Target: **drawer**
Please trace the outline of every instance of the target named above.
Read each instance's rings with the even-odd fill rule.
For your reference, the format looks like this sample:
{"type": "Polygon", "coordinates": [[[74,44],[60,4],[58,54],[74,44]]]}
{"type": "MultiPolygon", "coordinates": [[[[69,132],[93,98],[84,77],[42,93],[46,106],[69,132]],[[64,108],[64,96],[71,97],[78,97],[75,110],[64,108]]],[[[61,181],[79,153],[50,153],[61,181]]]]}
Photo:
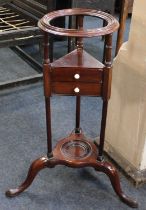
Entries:
{"type": "Polygon", "coordinates": [[[101,85],[102,87],[101,83],[85,83],[79,82],[81,83],[73,82],[52,82],[51,89],[52,93],[56,94],[67,95],[79,95],[96,96],[101,96],[101,85]]]}
{"type": "Polygon", "coordinates": [[[61,67],[59,68],[52,68],[51,73],[51,80],[55,82],[73,82],[77,81],[82,82],[95,82],[97,83],[102,81],[102,69],[97,69],[93,68],[89,69],[71,68],[72,67],[66,68],[61,67]]]}

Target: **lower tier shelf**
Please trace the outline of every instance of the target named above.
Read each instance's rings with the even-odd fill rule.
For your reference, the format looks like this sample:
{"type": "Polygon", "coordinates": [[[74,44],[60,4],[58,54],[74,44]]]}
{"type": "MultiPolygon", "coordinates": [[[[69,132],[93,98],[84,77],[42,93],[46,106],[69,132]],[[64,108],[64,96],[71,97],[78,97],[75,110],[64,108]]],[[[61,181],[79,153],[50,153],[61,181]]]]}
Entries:
{"type": "Polygon", "coordinates": [[[91,162],[97,161],[98,153],[97,147],[95,145],[91,140],[87,140],[83,134],[84,133],[75,133],[73,132],[67,137],[59,141],[56,145],[53,151],[53,157],[60,160],[64,161],[69,164],[70,164],[71,167],[71,164],[76,165],[76,167],[80,167],[83,164],[91,162]]]}
{"type": "Polygon", "coordinates": [[[122,201],[129,206],[133,208],[137,208],[138,207],[138,203],[136,201],[125,195],[121,188],[119,177],[118,173],[115,167],[110,163],[106,161],[98,161],[98,150],[96,146],[91,140],[87,140],[83,134],[82,132],[78,134],[73,132],[69,136],[59,141],[56,145],[52,153],[52,157],[44,156],[40,158],[39,158],[32,163],[28,172],[28,174],[25,180],[19,187],[6,191],[6,196],[10,197],[14,197],[20,194],[21,193],[31,185],[34,179],[39,172],[40,171],[45,168],[52,168],[58,165],[65,165],[69,167],[77,168],[86,167],[91,167],[95,169],[97,171],[105,173],[109,178],[111,182],[113,188],[115,192],[122,201]]]}

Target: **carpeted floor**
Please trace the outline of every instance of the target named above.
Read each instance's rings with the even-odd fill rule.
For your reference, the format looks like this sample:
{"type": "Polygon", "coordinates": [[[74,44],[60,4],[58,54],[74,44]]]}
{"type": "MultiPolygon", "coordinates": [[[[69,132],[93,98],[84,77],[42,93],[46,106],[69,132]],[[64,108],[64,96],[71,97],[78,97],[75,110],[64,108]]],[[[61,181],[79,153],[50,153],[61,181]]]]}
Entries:
{"type": "MultiPolygon", "coordinates": [[[[117,198],[106,175],[96,172],[89,168],[79,169],[75,169],[59,166],[53,169],[46,169],[40,172],[34,181],[34,183],[26,191],[16,198],[9,198],[5,197],[5,192],[8,188],[17,186],[23,181],[27,173],[30,163],[35,159],[45,154],[46,154],[45,114],[42,83],[39,83],[34,85],[30,85],[0,92],[0,164],[1,168],[0,173],[0,209],[3,210],[92,210],[96,209],[101,210],[128,210],[130,209],[117,198]]],[[[73,97],[54,96],[51,100],[52,106],[52,115],[53,145],[59,139],[70,133],[74,127],[74,108],[75,101],[73,97]]],[[[82,127],[86,131],[86,135],[94,138],[98,135],[100,119],[101,101],[97,98],[83,97],[82,102],[82,113],[81,117],[82,127]]],[[[145,197],[146,189],[145,185],[139,189],[137,189],[121,174],[120,174],[122,186],[124,191],[138,200],[140,205],[139,210],[146,210],[146,202],[145,197]]]]}
{"type": "Polygon", "coordinates": [[[29,76],[38,74],[37,73],[33,68],[32,68],[24,61],[11,50],[12,49],[6,48],[0,48],[0,84],[1,82],[5,82],[7,81],[20,79],[20,78],[29,76]]]}

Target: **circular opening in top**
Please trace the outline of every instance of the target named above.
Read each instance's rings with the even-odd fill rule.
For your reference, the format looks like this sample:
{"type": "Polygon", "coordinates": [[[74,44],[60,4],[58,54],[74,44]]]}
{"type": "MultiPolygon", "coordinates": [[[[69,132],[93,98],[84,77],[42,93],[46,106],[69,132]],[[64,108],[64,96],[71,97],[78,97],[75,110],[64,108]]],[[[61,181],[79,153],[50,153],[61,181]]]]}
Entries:
{"type": "MultiPolygon", "coordinates": [[[[107,13],[100,11],[88,9],[74,8],[75,9],[70,9],[60,10],[49,13],[42,18],[39,22],[39,27],[43,30],[49,33],[62,36],[82,37],[90,37],[104,35],[109,34],[113,32],[117,29],[119,25],[117,20],[114,17],[107,13]],[[102,27],[88,28],[89,29],[83,28],[82,29],[82,17],[84,16],[90,16],[90,19],[95,18],[99,19],[103,21],[103,19],[105,24],[106,22],[106,26],[102,27]],[[81,27],[77,26],[76,28],[70,28],[70,26],[65,28],[65,26],[63,27],[57,27],[56,23],[55,22],[60,18],[64,19],[67,16],[69,20],[69,24],[72,23],[73,23],[73,18],[77,16],[78,24],[81,27]]],[[[85,17],[84,25],[83,26],[87,26],[85,25],[86,19],[87,17],[85,17]]]]}

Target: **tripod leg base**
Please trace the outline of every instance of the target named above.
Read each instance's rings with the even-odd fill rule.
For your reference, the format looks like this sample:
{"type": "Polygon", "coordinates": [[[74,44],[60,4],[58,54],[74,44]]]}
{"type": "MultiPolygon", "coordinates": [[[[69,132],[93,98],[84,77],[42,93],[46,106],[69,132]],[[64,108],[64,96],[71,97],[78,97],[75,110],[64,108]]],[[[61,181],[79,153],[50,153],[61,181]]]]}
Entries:
{"type": "Polygon", "coordinates": [[[103,162],[105,161],[101,162],[97,163],[98,164],[94,166],[96,167],[94,167],[96,171],[100,171],[106,174],[109,178],[111,182],[113,188],[115,192],[121,200],[122,201],[129,206],[133,208],[137,208],[138,206],[138,205],[137,201],[134,200],[129,197],[123,193],[122,189],[121,188],[119,176],[117,171],[115,167],[113,167],[113,165],[108,162],[103,162]]]}
{"type": "Polygon", "coordinates": [[[122,201],[129,206],[133,208],[137,208],[138,207],[138,203],[137,202],[126,195],[124,193],[121,188],[119,176],[117,171],[115,167],[110,163],[103,160],[99,161],[97,160],[99,156],[97,152],[97,148],[93,142],[86,139],[82,132],[78,133],[76,133],[72,132],[69,136],[65,138],[60,140],[55,147],[50,157],[50,159],[48,156],[44,156],[34,161],[30,167],[28,174],[25,181],[17,188],[6,191],[6,196],[10,197],[14,197],[18,195],[30,186],[39,171],[45,168],[52,168],[56,166],[57,165],[63,165],[74,168],[92,167],[93,168],[97,171],[105,173],[109,178],[111,182],[113,188],[115,192],[121,200],[122,201]]]}
{"type": "Polygon", "coordinates": [[[42,157],[36,160],[32,163],[28,172],[28,174],[25,180],[18,188],[12,189],[9,190],[5,193],[7,197],[14,197],[18,195],[30,186],[36,176],[40,170],[41,170],[47,167],[51,168],[55,166],[56,164],[56,163],[52,157],[52,159],[48,159],[47,155],[42,157]]]}

